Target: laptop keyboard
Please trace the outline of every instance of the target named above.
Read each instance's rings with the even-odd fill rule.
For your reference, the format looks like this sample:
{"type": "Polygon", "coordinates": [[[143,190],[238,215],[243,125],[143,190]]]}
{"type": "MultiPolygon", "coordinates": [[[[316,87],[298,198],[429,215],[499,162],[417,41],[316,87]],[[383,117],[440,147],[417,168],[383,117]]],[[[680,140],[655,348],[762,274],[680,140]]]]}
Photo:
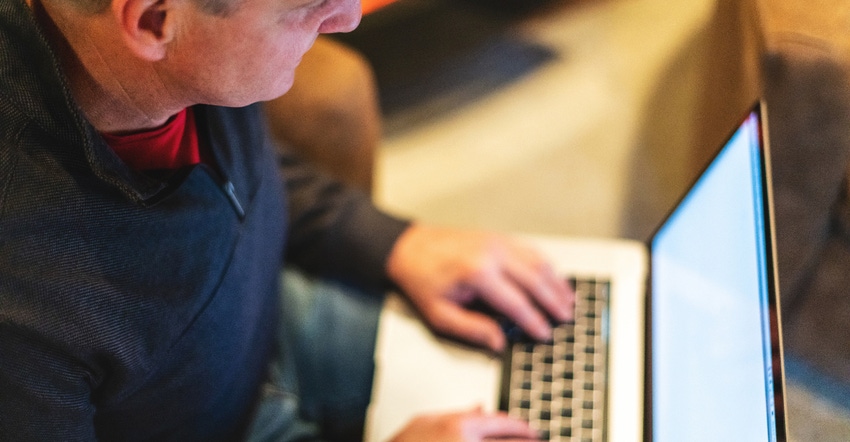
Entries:
{"type": "Polygon", "coordinates": [[[607,310],[610,282],[586,278],[572,278],[571,282],[576,291],[575,322],[558,325],[554,331],[552,344],[546,344],[522,342],[512,345],[507,404],[509,414],[528,421],[532,427],[539,431],[544,440],[557,441],[604,441],[605,390],[607,366],[607,310]]]}

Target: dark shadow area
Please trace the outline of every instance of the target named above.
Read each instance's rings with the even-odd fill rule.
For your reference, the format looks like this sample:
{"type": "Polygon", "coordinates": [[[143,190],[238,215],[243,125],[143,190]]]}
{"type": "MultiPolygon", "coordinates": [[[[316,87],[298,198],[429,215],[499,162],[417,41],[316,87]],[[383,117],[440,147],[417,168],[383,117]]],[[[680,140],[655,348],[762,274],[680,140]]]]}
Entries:
{"type": "Polygon", "coordinates": [[[773,44],[764,57],[764,96],[769,108],[770,139],[772,148],[776,231],[785,344],[789,374],[818,394],[850,410],[850,271],[850,207],[846,192],[846,176],[850,159],[850,134],[847,124],[850,119],[850,69],[821,41],[788,34],[773,44]]]}
{"type": "Polygon", "coordinates": [[[422,122],[437,116],[443,117],[453,111],[521,78],[557,56],[551,49],[525,40],[511,31],[512,24],[533,10],[532,5],[543,5],[544,1],[533,1],[524,6],[508,1],[500,8],[498,4],[483,4],[479,1],[404,0],[366,16],[357,31],[336,37],[361,51],[373,66],[380,93],[381,104],[389,132],[422,122]]]}
{"type": "Polygon", "coordinates": [[[759,32],[758,15],[735,1],[720,1],[709,26],[686,45],[685,50],[659,75],[655,94],[650,97],[643,112],[645,116],[631,163],[630,190],[622,226],[626,236],[646,240],[755,100],[762,98],[766,103],[772,166],[777,254],[779,272],[786,375],[822,397],[850,410],[850,255],[850,205],[846,177],[850,160],[850,68],[818,41],[792,36],[768,48],[759,32]]]}
{"type": "Polygon", "coordinates": [[[833,404],[837,405],[850,412],[850,386],[846,383],[838,381],[834,378],[825,374],[810,363],[800,358],[793,354],[786,354],[785,358],[785,371],[788,378],[808,388],[817,395],[833,404]]]}

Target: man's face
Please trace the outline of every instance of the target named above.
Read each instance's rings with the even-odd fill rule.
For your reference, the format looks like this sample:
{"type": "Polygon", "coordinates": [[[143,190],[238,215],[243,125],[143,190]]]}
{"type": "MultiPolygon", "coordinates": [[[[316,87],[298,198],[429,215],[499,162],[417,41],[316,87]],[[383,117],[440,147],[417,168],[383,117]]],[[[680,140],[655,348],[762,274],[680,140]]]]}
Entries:
{"type": "Polygon", "coordinates": [[[157,63],[157,70],[172,94],[187,99],[193,103],[240,106],[275,98],[285,93],[292,85],[295,67],[320,33],[347,32],[353,30],[360,21],[360,0],[237,0],[237,6],[226,15],[212,15],[199,9],[191,1],[187,1],[185,12],[176,16],[177,33],[164,59],[157,63]]]}

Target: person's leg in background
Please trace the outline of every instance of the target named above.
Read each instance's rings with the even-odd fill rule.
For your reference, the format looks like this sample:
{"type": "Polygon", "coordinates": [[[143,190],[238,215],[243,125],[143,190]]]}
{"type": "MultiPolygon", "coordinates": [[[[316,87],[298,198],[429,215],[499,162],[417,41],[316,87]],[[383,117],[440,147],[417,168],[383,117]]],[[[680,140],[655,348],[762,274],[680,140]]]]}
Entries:
{"type": "Polygon", "coordinates": [[[381,117],[377,89],[372,69],[368,61],[357,51],[327,37],[319,37],[313,47],[305,55],[297,70],[292,89],[280,98],[265,103],[265,109],[273,135],[278,141],[286,144],[295,152],[342,181],[366,191],[371,190],[374,153],[381,137],[381,117]]]}

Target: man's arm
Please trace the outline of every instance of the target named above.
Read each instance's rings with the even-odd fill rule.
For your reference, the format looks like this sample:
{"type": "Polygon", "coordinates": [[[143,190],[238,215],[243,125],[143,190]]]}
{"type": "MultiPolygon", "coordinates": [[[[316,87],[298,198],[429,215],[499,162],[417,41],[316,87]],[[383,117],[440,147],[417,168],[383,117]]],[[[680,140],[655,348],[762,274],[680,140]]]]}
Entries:
{"type": "Polygon", "coordinates": [[[564,321],[572,318],[573,294],[567,283],[556,276],[547,262],[536,252],[501,235],[468,230],[445,228],[410,223],[387,215],[374,207],[366,194],[350,189],[323,175],[304,161],[282,149],[280,162],[289,194],[291,231],[288,251],[294,262],[311,272],[363,283],[376,284],[390,282],[400,288],[435,331],[495,350],[501,350],[505,344],[505,337],[493,318],[463,308],[475,300],[482,301],[514,322],[533,337],[542,340],[548,339],[551,332],[549,320],[564,321]]]}
{"type": "MultiPolygon", "coordinates": [[[[464,308],[472,301],[481,300],[507,316],[531,335],[542,340],[550,338],[549,318],[562,321],[571,319],[573,309],[573,293],[567,283],[556,276],[546,261],[537,253],[502,236],[486,233],[413,224],[387,216],[374,208],[366,195],[349,190],[321,175],[298,159],[283,152],[281,163],[289,192],[291,231],[290,256],[306,268],[318,272],[353,277],[359,270],[367,276],[360,281],[391,281],[404,292],[434,331],[498,351],[505,347],[506,341],[501,329],[491,317],[464,308]]],[[[412,421],[397,437],[397,441],[435,440],[436,435],[442,435],[440,439],[475,442],[490,438],[509,438],[513,440],[536,440],[536,434],[525,423],[501,414],[488,414],[474,411],[423,416],[412,421]]]]}
{"type": "Polygon", "coordinates": [[[94,409],[90,400],[89,376],[77,367],[69,357],[31,337],[13,330],[11,325],[0,325],[0,440],[57,440],[92,441],[96,440],[93,423],[94,409]]]}
{"type": "Polygon", "coordinates": [[[287,259],[310,273],[378,287],[387,287],[386,262],[393,245],[410,223],[384,213],[375,208],[366,193],[350,188],[324,175],[311,165],[285,149],[279,149],[279,164],[284,178],[288,197],[289,227],[287,259]]]}

